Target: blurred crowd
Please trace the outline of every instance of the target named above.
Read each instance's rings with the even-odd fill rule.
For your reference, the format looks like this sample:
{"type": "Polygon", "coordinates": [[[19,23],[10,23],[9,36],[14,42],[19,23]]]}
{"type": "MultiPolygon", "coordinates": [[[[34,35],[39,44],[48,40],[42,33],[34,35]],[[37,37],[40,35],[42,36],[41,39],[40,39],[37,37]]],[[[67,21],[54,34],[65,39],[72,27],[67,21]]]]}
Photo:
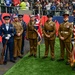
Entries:
{"type": "MultiPolygon", "coordinates": [[[[39,13],[40,14],[46,15],[46,14],[53,13],[54,16],[56,13],[60,15],[62,15],[64,10],[67,10],[70,11],[70,15],[72,14],[72,11],[73,11],[73,6],[75,6],[75,0],[4,0],[4,5],[10,7],[10,6],[17,6],[15,7],[16,9],[13,9],[13,10],[19,10],[20,9],[20,10],[33,10],[35,12],[35,14],[38,14],[39,13]],[[8,2],[9,1],[9,2],[8,2]],[[9,3],[9,4],[8,3],[9,3]],[[56,11],[56,12],[55,12],[56,11]]],[[[9,7],[7,12],[6,12],[11,13],[10,9],[11,10],[9,7]]]]}
{"type": "Polygon", "coordinates": [[[45,15],[51,13],[54,15],[56,10],[57,13],[58,12],[60,12],[60,15],[62,15],[64,10],[66,10],[70,11],[70,15],[71,13],[72,15],[73,5],[75,1],[75,0],[74,1],[72,0],[73,1],[69,0],[37,0],[34,4],[34,6],[33,6],[36,11],[35,12],[36,15],[39,11],[40,9],[41,12],[43,9],[43,14],[45,15]],[[39,9],[39,10],[38,10],[38,9],[39,9]]]}

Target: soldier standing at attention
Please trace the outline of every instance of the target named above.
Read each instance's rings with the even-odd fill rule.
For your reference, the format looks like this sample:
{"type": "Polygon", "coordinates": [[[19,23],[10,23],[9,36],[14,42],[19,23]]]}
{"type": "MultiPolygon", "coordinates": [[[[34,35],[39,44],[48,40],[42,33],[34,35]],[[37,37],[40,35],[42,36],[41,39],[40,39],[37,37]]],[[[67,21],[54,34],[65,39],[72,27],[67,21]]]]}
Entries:
{"type": "Polygon", "coordinates": [[[15,62],[13,57],[13,53],[14,41],[14,35],[16,32],[13,26],[10,22],[10,16],[4,16],[3,18],[5,22],[5,23],[1,25],[0,30],[0,36],[2,36],[3,49],[6,44],[6,47],[4,54],[5,58],[4,56],[4,63],[6,66],[7,62],[8,58],[7,60],[8,52],[9,49],[10,62],[16,63],[15,62]],[[7,42],[8,43],[6,43],[6,42],[7,42]]]}
{"type": "Polygon", "coordinates": [[[55,24],[52,20],[52,16],[53,18],[52,14],[51,14],[47,16],[48,18],[48,19],[44,26],[43,31],[45,43],[45,54],[43,58],[47,58],[48,56],[49,51],[49,47],[50,45],[51,55],[51,59],[53,62],[54,58],[54,51],[55,39],[55,33],[56,29],[55,28],[55,24]]]}
{"type": "Polygon", "coordinates": [[[18,19],[18,16],[14,16],[13,19],[14,17],[14,21],[12,23],[16,31],[16,33],[14,37],[14,58],[16,61],[17,57],[22,58],[21,52],[22,40],[23,27],[22,26],[18,19]]]}
{"type": "Polygon", "coordinates": [[[63,15],[64,21],[64,22],[60,24],[59,31],[58,31],[60,43],[60,51],[61,49],[60,53],[61,51],[60,57],[61,58],[56,61],[64,61],[65,47],[66,49],[67,60],[66,65],[68,65],[70,64],[70,52],[71,48],[70,47],[71,39],[72,31],[72,27],[73,25],[72,24],[68,22],[69,18],[69,12],[67,11],[65,11],[63,15]]]}
{"type": "Polygon", "coordinates": [[[23,50],[24,46],[24,41],[26,34],[26,24],[23,20],[23,15],[19,14],[21,15],[18,15],[19,21],[20,21],[23,28],[22,39],[22,45],[21,50],[21,54],[24,54],[24,48],[23,50]]]}
{"type": "Polygon", "coordinates": [[[29,57],[34,56],[36,59],[37,55],[36,57],[37,53],[37,41],[38,35],[37,31],[35,27],[35,23],[36,24],[34,15],[31,15],[30,17],[30,21],[27,28],[27,39],[29,39],[30,47],[30,53],[29,57]]]}

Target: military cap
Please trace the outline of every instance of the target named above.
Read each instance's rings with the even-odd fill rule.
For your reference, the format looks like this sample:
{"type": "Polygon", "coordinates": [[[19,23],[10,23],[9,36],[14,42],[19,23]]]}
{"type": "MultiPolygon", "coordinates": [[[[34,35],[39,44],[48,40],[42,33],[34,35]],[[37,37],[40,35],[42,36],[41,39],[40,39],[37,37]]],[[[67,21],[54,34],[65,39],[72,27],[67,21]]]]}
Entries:
{"type": "Polygon", "coordinates": [[[21,18],[24,16],[21,14],[19,14],[18,17],[21,18]]]}
{"type": "Polygon", "coordinates": [[[18,18],[18,16],[16,15],[14,15],[13,18],[18,18]]]}
{"type": "Polygon", "coordinates": [[[5,20],[9,20],[10,18],[10,16],[4,16],[3,19],[5,20]]]}
{"type": "Polygon", "coordinates": [[[30,15],[30,18],[35,17],[35,15],[30,15]]]}
{"type": "Polygon", "coordinates": [[[65,10],[63,16],[67,15],[68,17],[69,15],[69,11],[66,10],[66,12],[65,10]]]}
{"type": "Polygon", "coordinates": [[[48,18],[53,17],[53,16],[54,15],[51,14],[47,15],[48,18]]]}

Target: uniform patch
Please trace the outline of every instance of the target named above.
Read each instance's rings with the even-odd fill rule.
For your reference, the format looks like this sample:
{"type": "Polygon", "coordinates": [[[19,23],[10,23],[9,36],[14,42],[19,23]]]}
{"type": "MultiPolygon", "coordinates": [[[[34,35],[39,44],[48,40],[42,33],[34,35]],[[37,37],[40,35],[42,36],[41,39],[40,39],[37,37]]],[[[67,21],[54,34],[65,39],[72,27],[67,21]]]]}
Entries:
{"type": "Polygon", "coordinates": [[[10,29],[13,29],[13,27],[10,27],[10,29]]]}

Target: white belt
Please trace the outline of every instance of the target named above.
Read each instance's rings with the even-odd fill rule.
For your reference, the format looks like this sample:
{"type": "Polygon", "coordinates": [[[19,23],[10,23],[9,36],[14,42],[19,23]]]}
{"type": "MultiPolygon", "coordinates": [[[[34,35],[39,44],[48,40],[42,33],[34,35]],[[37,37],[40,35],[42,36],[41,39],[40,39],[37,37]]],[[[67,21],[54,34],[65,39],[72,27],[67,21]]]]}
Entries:
{"type": "Polygon", "coordinates": [[[63,33],[67,34],[68,32],[65,31],[61,31],[61,33],[63,33]]]}

